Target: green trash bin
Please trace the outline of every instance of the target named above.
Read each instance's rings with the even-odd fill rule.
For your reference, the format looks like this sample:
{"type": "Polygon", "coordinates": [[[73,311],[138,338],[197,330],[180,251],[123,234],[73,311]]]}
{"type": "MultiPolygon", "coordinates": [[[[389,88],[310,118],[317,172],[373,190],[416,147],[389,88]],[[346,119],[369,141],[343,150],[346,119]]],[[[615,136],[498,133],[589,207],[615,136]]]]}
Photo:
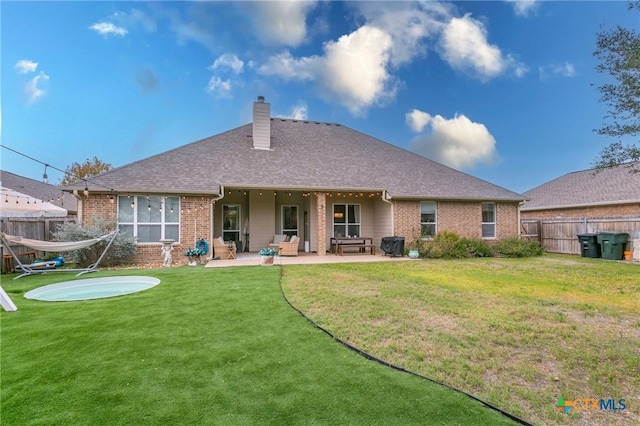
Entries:
{"type": "Polygon", "coordinates": [[[628,234],[626,233],[603,232],[597,234],[597,241],[601,246],[602,258],[610,260],[623,260],[624,247],[628,239],[628,234]]]}
{"type": "Polygon", "coordinates": [[[597,240],[597,234],[593,233],[594,234],[589,233],[587,234],[578,234],[577,236],[580,242],[581,250],[581,256],[591,258],[601,258],[601,247],[597,240]]]}

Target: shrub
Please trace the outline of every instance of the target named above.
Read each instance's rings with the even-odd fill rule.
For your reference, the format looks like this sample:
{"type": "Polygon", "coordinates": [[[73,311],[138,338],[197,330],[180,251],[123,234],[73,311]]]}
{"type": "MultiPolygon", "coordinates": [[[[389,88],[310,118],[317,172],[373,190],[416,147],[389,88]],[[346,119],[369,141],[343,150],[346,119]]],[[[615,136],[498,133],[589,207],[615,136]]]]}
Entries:
{"type": "Polygon", "coordinates": [[[456,257],[462,258],[477,257],[492,257],[493,253],[492,249],[487,245],[485,241],[478,239],[462,238],[456,242],[455,247],[455,251],[456,257]]]}
{"type": "Polygon", "coordinates": [[[510,238],[497,241],[493,246],[493,249],[501,256],[519,258],[524,257],[539,256],[543,254],[543,248],[539,242],[515,238],[510,238]]]}
{"type": "MultiPolygon", "coordinates": [[[[116,227],[115,223],[96,218],[93,222],[93,225],[85,225],[77,223],[68,222],[59,226],[57,231],[52,233],[53,239],[57,241],[78,241],[96,238],[104,235],[112,231],[116,227]]],[[[135,254],[137,249],[133,237],[119,232],[113,243],[105,255],[101,264],[104,266],[111,266],[116,265],[122,261],[131,260],[135,254]]],[[[72,251],[73,262],[77,263],[79,267],[86,267],[96,262],[110,240],[104,240],[86,248],[72,251]]]]}

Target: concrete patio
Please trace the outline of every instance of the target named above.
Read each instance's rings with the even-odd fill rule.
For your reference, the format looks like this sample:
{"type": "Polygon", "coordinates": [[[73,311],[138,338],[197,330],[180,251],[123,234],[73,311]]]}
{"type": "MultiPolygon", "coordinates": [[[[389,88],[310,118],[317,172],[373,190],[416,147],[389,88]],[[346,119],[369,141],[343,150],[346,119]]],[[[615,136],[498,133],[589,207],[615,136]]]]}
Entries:
{"type": "MultiPolygon", "coordinates": [[[[299,256],[274,256],[274,265],[318,264],[339,263],[352,263],[396,261],[410,261],[414,260],[406,256],[400,257],[387,256],[380,254],[373,255],[360,253],[346,253],[340,256],[328,252],[325,256],[320,256],[315,253],[299,253],[299,256]]],[[[256,253],[244,252],[246,253],[238,253],[236,259],[217,259],[208,261],[205,267],[209,268],[239,266],[254,266],[261,265],[261,256],[256,253]]]]}

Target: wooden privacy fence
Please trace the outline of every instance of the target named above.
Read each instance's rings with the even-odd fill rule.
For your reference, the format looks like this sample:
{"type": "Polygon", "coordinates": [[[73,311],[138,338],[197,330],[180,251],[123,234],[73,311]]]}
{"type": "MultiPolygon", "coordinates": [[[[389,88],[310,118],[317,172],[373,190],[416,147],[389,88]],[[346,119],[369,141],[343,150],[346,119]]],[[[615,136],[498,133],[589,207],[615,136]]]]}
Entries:
{"type": "MultiPolygon", "coordinates": [[[[51,240],[51,233],[57,231],[58,227],[66,222],[75,222],[75,219],[65,218],[39,218],[35,219],[21,218],[2,218],[0,221],[0,230],[5,233],[11,235],[19,236],[30,239],[47,241],[51,240]]],[[[17,255],[32,251],[32,249],[19,245],[10,244],[10,247],[17,255]]],[[[10,252],[2,247],[0,251],[3,257],[10,252]]],[[[5,262],[2,262],[2,272],[5,273],[5,262]]]]}
{"type": "Polygon", "coordinates": [[[636,217],[614,218],[593,218],[553,219],[521,219],[521,235],[526,238],[538,240],[547,252],[571,254],[581,254],[581,246],[578,238],[578,234],[596,234],[600,232],[616,232],[629,234],[629,240],[640,231],[640,216],[636,217]]]}

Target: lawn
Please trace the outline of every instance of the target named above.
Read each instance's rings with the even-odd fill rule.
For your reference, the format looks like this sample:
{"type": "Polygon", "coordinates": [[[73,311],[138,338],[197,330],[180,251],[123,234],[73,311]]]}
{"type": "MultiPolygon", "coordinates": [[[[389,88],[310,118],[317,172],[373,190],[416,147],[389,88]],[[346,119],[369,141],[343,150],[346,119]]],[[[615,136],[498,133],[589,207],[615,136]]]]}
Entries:
{"type": "Polygon", "coordinates": [[[547,255],[538,258],[518,259],[431,260],[396,263],[342,264],[286,267],[283,271],[283,286],[288,299],[315,322],[339,338],[381,359],[470,393],[535,424],[638,425],[640,421],[640,265],[571,256],[547,255]],[[566,401],[582,398],[626,400],[626,409],[617,411],[574,411],[565,416],[554,408],[561,395],[566,401]]]}
{"type": "MultiPolygon", "coordinates": [[[[464,395],[415,376],[369,361],[331,339],[288,306],[280,291],[280,267],[257,267],[229,268],[177,267],[147,270],[105,271],[91,274],[90,278],[120,275],[150,275],[161,279],[161,284],[143,292],[115,298],[78,302],[42,302],[23,299],[23,293],[39,286],[75,278],[72,274],[62,273],[26,277],[16,281],[4,275],[2,284],[19,308],[17,312],[1,312],[1,425],[187,425],[206,424],[237,425],[294,424],[335,425],[514,424],[509,419],[464,395]]],[[[293,291],[294,275],[304,276],[304,269],[293,269],[287,280],[289,291],[293,291]]],[[[352,271],[342,269],[344,276],[360,276],[360,267],[352,271]]],[[[326,269],[331,276],[341,269],[326,269]]],[[[323,270],[312,268],[315,274],[323,270]]]]}

